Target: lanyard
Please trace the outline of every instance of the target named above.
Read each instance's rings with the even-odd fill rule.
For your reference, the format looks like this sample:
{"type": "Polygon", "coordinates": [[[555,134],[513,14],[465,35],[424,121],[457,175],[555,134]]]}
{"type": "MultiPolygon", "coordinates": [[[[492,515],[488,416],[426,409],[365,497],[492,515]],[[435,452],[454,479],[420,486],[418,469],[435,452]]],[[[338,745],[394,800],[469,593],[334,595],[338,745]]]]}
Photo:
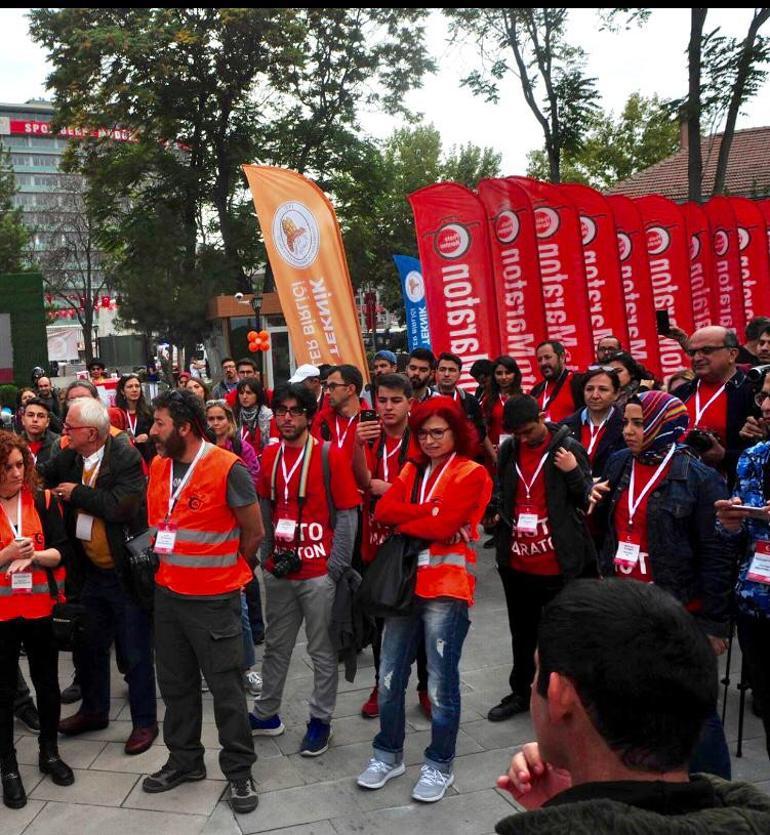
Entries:
{"type": "Polygon", "coordinates": [[[640,493],[638,499],[634,500],[635,480],[635,471],[636,461],[633,461],[632,466],[631,476],[628,489],[628,501],[629,527],[633,526],[633,517],[641,503],[647,494],[652,488],[672,457],[676,449],[676,445],[672,444],[671,448],[662,461],[653,476],[640,493]]]}
{"type": "Polygon", "coordinates": [[[133,420],[130,412],[126,412],[129,428],[132,436],[136,437],[136,430],[138,415],[134,413],[133,420]]]}
{"type": "Polygon", "coordinates": [[[451,455],[442,467],[431,488],[426,497],[425,494],[428,480],[431,472],[430,468],[426,468],[422,481],[420,493],[420,503],[424,503],[430,501],[443,474],[446,469],[456,456],[456,453],[452,453],[451,455]]]}
{"type": "Polygon", "coordinates": [[[385,440],[382,457],[383,465],[383,471],[384,481],[389,482],[389,459],[391,458],[401,450],[404,439],[404,437],[402,436],[398,443],[390,453],[387,452],[387,440],[385,440]]]}
{"type": "Polygon", "coordinates": [[[90,475],[86,478],[85,463],[84,464],[84,468],[82,480],[83,484],[89,487],[94,487],[100,471],[100,468],[103,460],[103,456],[95,465],[93,469],[90,471],[90,475]]]}
{"type": "Polygon", "coordinates": [[[540,460],[530,482],[527,483],[519,466],[518,462],[515,462],[515,468],[523,485],[524,485],[527,500],[529,501],[531,490],[541,472],[545,462],[549,454],[549,449],[543,455],[540,460]]]}
{"type": "Polygon", "coordinates": [[[546,382],[543,391],[542,410],[544,411],[551,399],[548,395],[548,382],[546,382]]]}
{"type": "Polygon", "coordinates": [[[589,444],[587,450],[588,455],[591,455],[595,445],[598,440],[602,430],[612,414],[611,410],[598,426],[595,426],[590,417],[588,419],[588,426],[590,434],[589,444]]]}
{"type": "Polygon", "coordinates": [[[355,415],[348,419],[348,423],[344,433],[340,434],[339,418],[335,416],[335,422],[336,428],[337,440],[336,438],[338,448],[342,448],[344,446],[346,438],[350,429],[351,425],[357,416],[355,415]]]}
{"type": "Polygon", "coordinates": [[[14,538],[18,540],[22,538],[22,506],[21,489],[18,494],[17,505],[17,523],[14,525],[3,506],[3,512],[14,535],[14,538]]]}
{"type": "Polygon", "coordinates": [[[285,443],[281,443],[280,452],[281,465],[284,482],[284,499],[287,506],[289,501],[289,487],[291,479],[304,460],[307,451],[308,445],[304,446],[300,454],[291,469],[287,472],[285,461],[285,443]]]}
{"type": "Polygon", "coordinates": [[[173,460],[171,464],[169,478],[169,493],[168,510],[165,522],[169,520],[182,491],[190,479],[195,468],[209,445],[206,441],[202,441],[200,446],[186,473],[180,481],[175,491],[172,494],[173,484],[173,460]]]}
{"type": "Polygon", "coordinates": [[[700,384],[700,380],[699,380],[696,387],[695,400],[695,425],[698,426],[703,415],[716,399],[725,391],[726,383],[721,386],[712,396],[705,405],[701,409],[699,392],[700,384]]]}

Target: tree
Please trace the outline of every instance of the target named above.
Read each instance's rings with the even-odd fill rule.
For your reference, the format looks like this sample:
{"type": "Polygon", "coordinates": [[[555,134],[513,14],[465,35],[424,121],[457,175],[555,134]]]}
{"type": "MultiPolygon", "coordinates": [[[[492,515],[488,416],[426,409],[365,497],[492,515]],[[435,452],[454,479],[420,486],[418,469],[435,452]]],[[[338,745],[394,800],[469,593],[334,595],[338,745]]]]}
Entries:
{"type": "Polygon", "coordinates": [[[24,270],[24,252],[28,242],[29,234],[22,220],[22,211],[20,207],[14,207],[13,198],[17,191],[13,170],[10,161],[10,153],[0,144],[0,273],[15,273],[24,270]]]}
{"type": "MultiPolygon", "coordinates": [[[[566,181],[584,183],[600,190],[606,190],[637,172],[645,169],[675,152],[679,141],[679,128],[668,104],[655,96],[649,99],[635,92],[629,98],[617,119],[613,113],[597,113],[578,153],[562,155],[562,178],[566,181]]],[[[547,180],[549,169],[545,151],[535,150],[528,155],[528,176],[547,180]]]]}
{"type": "Polygon", "coordinates": [[[482,63],[489,63],[488,68],[471,72],[462,82],[488,101],[499,101],[499,83],[510,72],[518,75],[526,102],[543,130],[551,182],[560,183],[562,153],[578,153],[597,108],[598,93],[595,79],[584,75],[585,54],[581,47],[569,44],[566,39],[567,8],[545,8],[493,9],[466,8],[446,11],[450,19],[450,30],[454,38],[469,36],[475,39],[480,51],[482,63]]]}

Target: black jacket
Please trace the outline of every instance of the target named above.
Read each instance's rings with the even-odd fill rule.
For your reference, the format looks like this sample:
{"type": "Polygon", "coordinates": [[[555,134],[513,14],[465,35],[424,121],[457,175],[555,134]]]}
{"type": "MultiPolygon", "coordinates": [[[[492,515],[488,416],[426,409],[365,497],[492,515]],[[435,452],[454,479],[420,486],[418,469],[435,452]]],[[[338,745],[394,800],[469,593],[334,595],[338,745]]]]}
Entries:
{"type": "MultiPolygon", "coordinates": [[[[570,579],[577,578],[587,571],[595,571],[596,553],[592,539],[586,527],[585,514],[593,481],[585,449],[571,435],[568,428],[548,423],[547,427],[553,436],[548,447],[550,453],[543,468],[550,530],[555,552],[565,578],[570,579]],[[556,467],[553,461],[553,453],[560,447],[574,453],[579,467],[568,473],[564,473],[556,467]]],[[[501,521],[496,530],[496,558],[499,566],[507,566],[509,562],[513,525],[513,515],[518,477],[514,464],[517,453],[517,440],[513,437],[503,442],[498,455],[498,469],[491,509],[499,515],[501,521]]]]}
{"type": "Polygon", "coordinates": [[[142,469],[140,453],[131,444],[125,434],[114,437],[108,435],[104,455],[94,488],[81,484],[83,471],[83,458],[69,446],[39,468],[47,488],[63,482],[74,482],[79,485],[74,488],[69,502],[63,502],[65,526],[72,545],[72,564],[68,567],[67,594],[76,597],[81,587],[90,561],[75,534],[77,509],[105,520],[107,538],[115,568],[126,590],[131,590],[124,545],[126,535],[140,532],[147,529],[147,513],[145,496],[146,484],[142,469]]]}
{"type": "MultiPolygon", "coordinates": [[[[754,401],[754,389],[747,377],[741,370],[737,370],[726,384],[727,408],[727,419],[725,456],[721,468],[727,476],[730,487],[734,484],[737,461],[743,451],[755,442],[741,438],[739,433],[749,415],[755,415],[757,411],[754,401]]],[[[697,379],[679,386],[672,394],[685,402],[695,395],[697,379]]]]}
{"type": "MultiPolygon", "coordinates": [[[[702,600],[702,611],[694,614],[706,633],[721,637],[728,637],[730,608],[737,555],[733,547],[717,537],[714,501],[729,497],[724,479],[712,468],[704,464],[685,447],[680,447],[672,458],[668,476],[648,495],[647,514],[647,535],[651,572],[654,582],[685,604],[695,599],[702,600]]],[[[614,576],[614,559],[617,548],[617,534],[614,523],[614,511],[619,498],[629,484],[632,459],[630,450],[622,450],[610,458],[603,477],[610,481],[610,491],[596,510],[598,528],[606,532],[599,556],[600,573],[604,576],[614,576]]]]}
{"type": "MultiPolygon", "coordinates": [[[[614,409],[597,444],[594,457],[591,467],[594,476],[601,476],[608,459],[612,454],[626,447],[622,435],[622,417],[618,409],[614,409]]],[[[561,425],[566,426],[577,441],[582,443],[582,418],[583,408],[561,421],[561,425]]]]}
{"type": "MultiPolygon", "coordinates": [[[[42,440],[42,445],[37,455],[36,462],[38,469],[50,459],[54,443],[61,437],[50,429],[47,429],[42,440]]],[[[28,443],[30,441],[25,431],[21,434],[28,443]]]]}
{"type": "Polygon", "coordinates": [[[332,608],[332,614],[329,632],[333,647],[339,658],[345,665],[345,679],[350,682],[354,681],[357,668],[357,654],[376,638],[377,629],[373,618],[365,612],[355,598],[362,581],[361,575],[349,565],[336,584],[335,596],[332,608]]]}

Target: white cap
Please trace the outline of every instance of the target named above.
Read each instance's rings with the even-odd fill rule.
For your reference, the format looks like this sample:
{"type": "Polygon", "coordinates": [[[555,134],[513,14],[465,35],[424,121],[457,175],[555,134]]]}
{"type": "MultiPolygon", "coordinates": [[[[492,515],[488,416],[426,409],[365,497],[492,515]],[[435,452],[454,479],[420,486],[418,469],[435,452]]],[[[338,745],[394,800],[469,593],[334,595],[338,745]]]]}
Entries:
{"type": "Polygon", "coordinates": [[[289,383],[300,383],[305,381],[306,379],[314,377],[320,377],[320,371],[316,366],[309,364],[303,364],[296,369],[294,375],[289,379],[289,383]]]}

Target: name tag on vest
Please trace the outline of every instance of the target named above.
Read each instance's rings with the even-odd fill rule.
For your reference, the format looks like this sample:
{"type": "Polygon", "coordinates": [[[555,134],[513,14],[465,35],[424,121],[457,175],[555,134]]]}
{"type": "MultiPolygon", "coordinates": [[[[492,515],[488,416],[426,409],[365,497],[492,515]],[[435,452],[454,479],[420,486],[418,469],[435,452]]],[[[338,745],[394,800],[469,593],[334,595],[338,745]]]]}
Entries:
{"type": "Polygon", "coordinates": [[[90,542],[92,538],[92,532],[94,517],[88,514],[78,513],[76,524],[76,538],[82,541],[90,542]]]}
{"type": "Polygon", "coordinates": [[[615,557],[614,562],[619,565],[626,568],[635,566],[639,562],[641,550],[641,546],[639,542],[634,541],[630,537],[625,540],[619,541],[615,557]]]}
{"type": "Polygon", "coordinates": [[[770,541],[766,540],[758,540],[755,544],[755,551],[747,573],[747,579],[752,581],[770,585],[770,541]]]}
{"type": "Polygon", "coordinates": [[[155,542],[154,549],[157,553],[166,554],[171,554],[174,550],[177,531],[177,526],[171,522],[159,524],[158,531],[155,542]]]}
{"type": "Polygon", "coordinates": [[[11,586],[13,594],[22,593],[28,594],[32,592],[33,584],[32,579],[32,572],[26,571],[24,572],[17,572],[11,575],[11,586]]]}

